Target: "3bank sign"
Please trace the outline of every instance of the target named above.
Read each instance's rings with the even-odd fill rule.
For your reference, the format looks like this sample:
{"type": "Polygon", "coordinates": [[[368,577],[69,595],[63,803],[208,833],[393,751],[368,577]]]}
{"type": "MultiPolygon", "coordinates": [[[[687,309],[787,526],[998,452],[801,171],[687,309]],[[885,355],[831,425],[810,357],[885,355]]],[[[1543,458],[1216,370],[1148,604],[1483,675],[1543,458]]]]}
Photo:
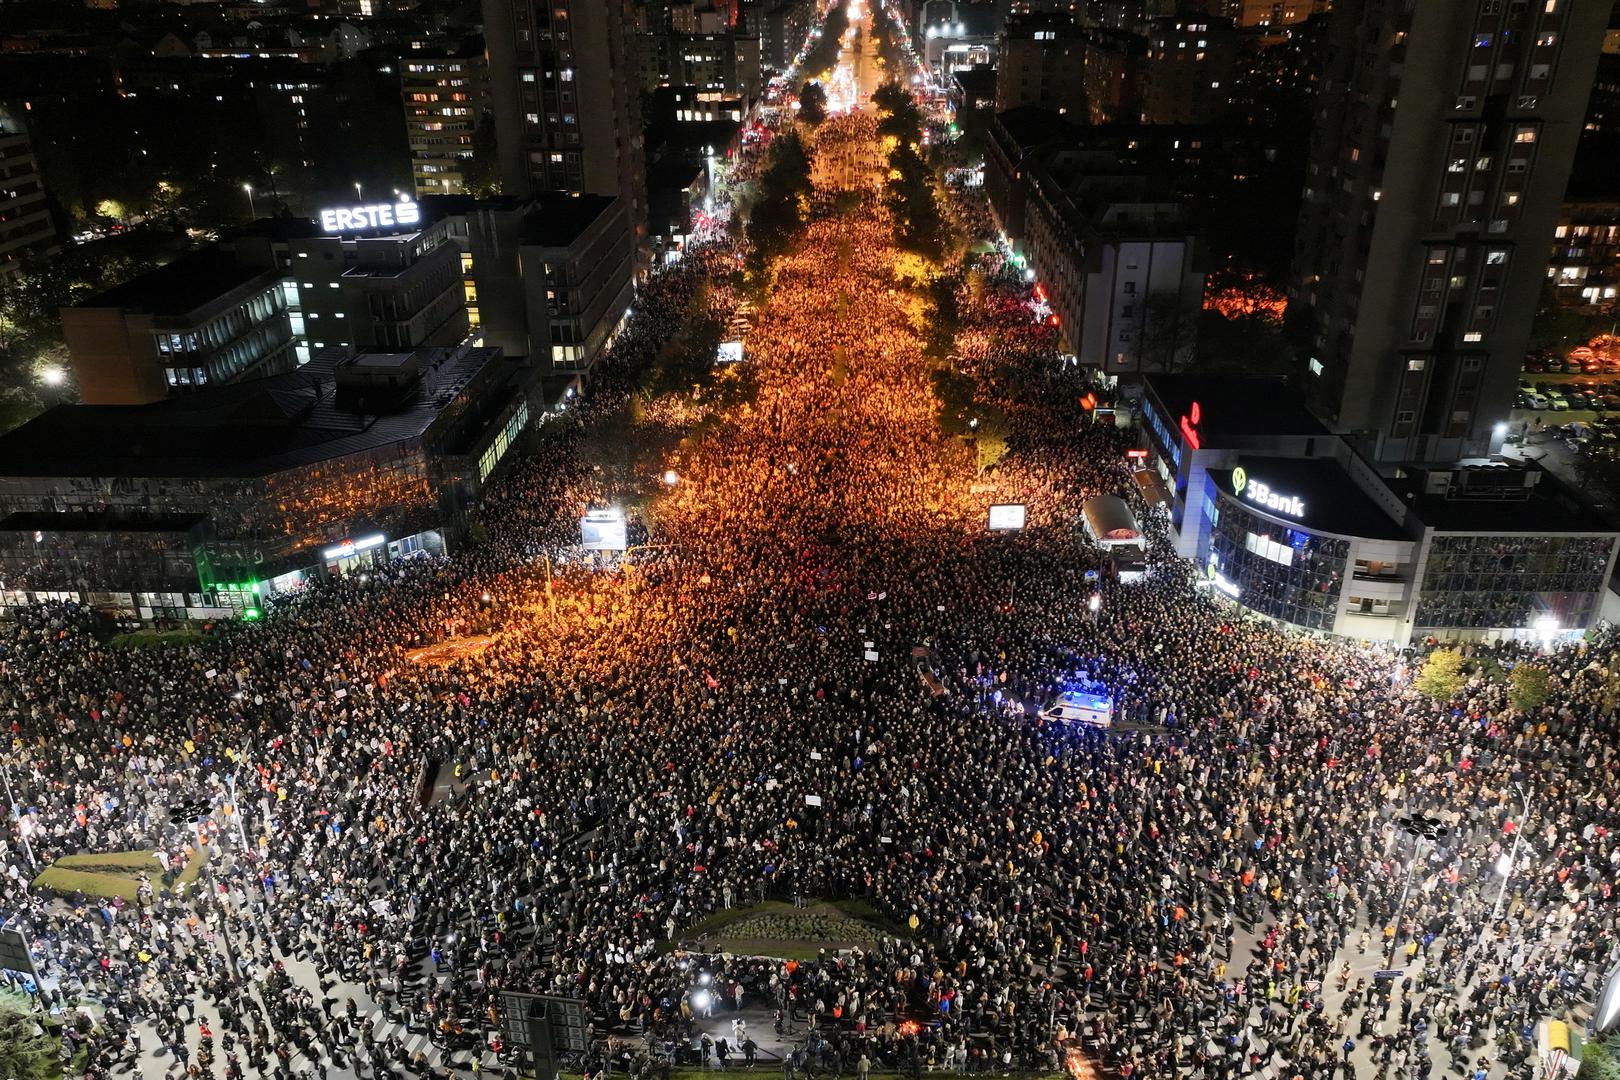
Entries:
{"type": "Polygon", "coordinates": [[[418,225],[420,221],[420,210],[417,202],[406,200],[393,203],[383,203],[324,209],[319,216],[322,231],[328,233],[340,233],[418,225]]]}
{"type": "Polygon", "coordinates": [[[1302,518],[1305,511],[1305,502],[1298,497],[1280,494],[1272,489],[1266,484],[1257,480],[1250,480],[1244,468],[1240,466],[1232,471],[1232,486],[1235,493],[1269,509],[1296,518],[1302,518]]]}

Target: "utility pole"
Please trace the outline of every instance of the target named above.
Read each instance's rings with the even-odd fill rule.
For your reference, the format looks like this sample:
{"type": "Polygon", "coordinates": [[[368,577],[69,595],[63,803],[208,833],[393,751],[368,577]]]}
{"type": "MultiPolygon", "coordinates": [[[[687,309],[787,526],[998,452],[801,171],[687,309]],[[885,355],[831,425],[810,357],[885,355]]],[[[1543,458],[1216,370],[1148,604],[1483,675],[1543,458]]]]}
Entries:
{"type": "Polygon", "coordinates": [[[555,603],[552,585],[552,575],[550,553],[544,553],[545,579],[546,592],[550,617],[554,620],[556,619],[555,603]]]}

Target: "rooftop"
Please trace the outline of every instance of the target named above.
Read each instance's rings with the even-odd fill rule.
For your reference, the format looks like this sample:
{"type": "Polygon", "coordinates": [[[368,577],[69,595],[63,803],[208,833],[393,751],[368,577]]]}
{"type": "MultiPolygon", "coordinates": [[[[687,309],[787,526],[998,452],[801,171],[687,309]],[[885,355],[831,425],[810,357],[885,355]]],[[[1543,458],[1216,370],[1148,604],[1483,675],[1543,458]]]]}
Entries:
{"type": "Polygon", "coordinates": [[[1007,151],[1026,150],[1052,142],[1072,140],[1078,131],[1065,117],[1055,111],[1035,106],[1020,106],[994,115],[992,127],[1006,134],[1007,151]]]}
{"type": "Polygon", "coordinates": [[[65,405],[56,407],[0,438],[0,476],[168,477],[253,478],[421,437],[462,389],[486,364],[499,361],[498,349],[421,349],[422,380],[380,414],[361,412],[340,399],[336,370],[348,358],[344,349],[326,349],[296,371],[206,390],[146,405],[65,405]]]}
{"type": "Polygon", "coordinates": [[[978,65],[968,68],[958,69],[952,74],[952,78],[959,90],[971,101],[980,99],[993,100],[995,95],[996,79],[996,69],[991,65],[978,65]]]}
{"type": "Polygon", "coordinates": [[[147,311],[160,316],[187,315],[260,278],[266,287],[280,278],[278,270],[239,266],[235,257],[215,246],[187,255],[75,304],[78,308],[120,308],[147,311]]]}
{"type": "Polygon", "coordinates": [[[1308,410],[1300,393],[1280,379],[1245,376],[1178,375],[1151,375],[1146,379],[1148,391],[1162,404],[1169,414],[1165,419],[1174,425],[1180,417],[1198,413],[1197,427],[1206,439],[1223,434],[1273,436],[1311,436],[1328,434],[1327,430],[1308,410]]]}
{"type": "MultiPolygon", "coordinates": [[[[1387,479],[1386,484],[1405,500],[1424,524],[1443,532],[1531,533],[1587,533],[1614,534],[1616,528],[1596,512],[1586,507],[1573,491],[1564,486],[1554,475],[1531,462],[1528,470],[1539,478],[1526,498],[1508,501],[1474,498],[1452,498],[1424,493],[1424,475],[1387,479]]],[[[1500,466],[1506,480],[1524,473],[1526,467],[1516,463],[1511,466],[1500,466]]]]}
{"type": "Polygon", "coordinates": [[[546,192],[535,196],[523,226],[522,241],[527,244],[551,247],[566,247],[572,244],[615,204],[615,197],[605,195],[546,192]]]}

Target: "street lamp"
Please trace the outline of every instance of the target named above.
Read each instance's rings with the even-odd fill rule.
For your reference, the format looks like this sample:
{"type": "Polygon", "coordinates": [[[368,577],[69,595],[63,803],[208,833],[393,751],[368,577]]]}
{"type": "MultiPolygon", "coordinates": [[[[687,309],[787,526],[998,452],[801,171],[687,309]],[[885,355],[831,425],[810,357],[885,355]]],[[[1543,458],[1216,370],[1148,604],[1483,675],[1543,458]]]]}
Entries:
{"type": "Polygon", "coordinates": [[[1533,626],[1540,639],[1543,652],[1551,647],[1552,639],[1559,629],[1559,623],[1555,616],[1544,615],[1535,619],[1533,626]]]}
{"type": "Polygon", "coordinates": [[[49,387],[55,388],[63,385],[66,380],[66,373],[62,368],[52,365],[41,370],[39,374],[40,381],[49,387]]]}
{"type": "Polygon", "coordinates": [[[0,758],[0,779],[3,779],[10,817],[21,841],[24,853],[31,869],[37,869],[37,865],[27,833],[24,831],[21,819],[21,808],[13,795],[10,779],[9,755],[0,758]]]}
{"type": "Polygon", "coordinates": [[[362,184],[358,181],[354,181],[353,186],[356,192],[357,199],[363,199],[362,184]]]}
{"type": "Polygon", "coordinates": [[[664,473],[662,479],[664,484],[671,486],[676,485],[679,481],[679,476],[674,469],[667,469],[664,473]]]}
{"type": "Polygon", "coordinates": [[[253,190],[251,183],[244,183],[243,187],[248,199],[250,210],[250,218],[256,219],[256,211],[254,207],[253,190]]]}
{"type": "Polygon", "coordinates": [[[1395,827],[1415,840],[1413,858],[1408,862],[1405,881],[1394,917],[1394,933],[1390,933],[1386,963],[1386,968],[1393,964],[1397,940],[1416,865],[1424,856],[1423,841],[1435,842],[1449,834],[1449,828],[1436,818],[1420,814],[1413,814],[1396,819],[1395,827]]]}
{"type": "Polygon", "coordinates": [[[1504,904],[1506,888],[1518,861],[1520,849],[1524,834],[1529,825],[1529,819],[1533,798],[1533,789],[1525,786],[1518,789],[1523,803],[1511,850],[1498,858],[1495,868],[1501,879],[1490,922],[1481,932],[1481,945],[1485,937],[1499,922],[1504,904]]]}

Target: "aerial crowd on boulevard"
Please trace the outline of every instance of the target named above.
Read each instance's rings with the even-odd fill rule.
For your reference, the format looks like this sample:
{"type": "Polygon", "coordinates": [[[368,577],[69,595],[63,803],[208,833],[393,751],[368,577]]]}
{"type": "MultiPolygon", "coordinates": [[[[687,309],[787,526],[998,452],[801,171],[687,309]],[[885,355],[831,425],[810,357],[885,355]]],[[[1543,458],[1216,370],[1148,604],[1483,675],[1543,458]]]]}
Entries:
{"type": "MultiPolygon", "coordinates": [[[[742,244],[718,227],[646,282],[587,399],[543,424],[528,453],[485,493],[468,546],[309,587],[250,623],[169,648],[114,648],[93,611],[57,603],[0,626],[0,715],[8,777],[29,832],[0,836],[0,915],[35,945],[43,1001],[69,1017],[66,1052],[80,1076],[109,1077],[157,1041],[169,1076],[404,1076],[514,1068],[493,1008],[501,989],[579,998],[592,1018],[593,1050],[570,1069],[656,1072],[675,1064],[781,1068],[785,1074],[1032,1071],[1147,1078],[1532,1076],[1535,1023],[1586,1008],[1615,958],[1620,772],[1615,696],[1620,642],[1606,634],[1544,654],[1517,643],[1472,648],[1480,673],[1447,702],[1413,686],[1421,652],[1300,636],[1249,616],[1201,588],[1130,479],[1127,432],[1078,411],[1079,382],[1056,364],[1055,331],[994,254],[957,278],[953,366],[1006,424],[1004,455],[986,468],[977,445],[941,430],[926,309],[881,199],[813,212],[753,311],[740,395],[705,389],[646,407],[650,423],[700,419],[642,468],[651,496],[630,502],[634,551],[611,559],[579,550],[580,514],[626,496],[592,454],[593,426],[635,395],[638,375],[682,328],[728,316],[742,244]],[[719,911],[822,900],[861,901],[879,927],[869,942],[794,961],[711,951],[693,929],[719,911]],[[171,867],[126,901],[30,889],[34,872],[66,854],[151,849],[171,867]],[[1100,492],[1127,497],[1153,541],[1147,578],[1124,584],[1076,526],[1081,501],[1100,492]],[[1036,707],[1080,683],[1107,688],[1120,721],[1108,732],[1042,721],[1036,707]],[[1550,700],[1526,714],[1485,670],[1533,662],[1552,672],[1550,700]],[[409,1051],[356,1018],[380,1009],[433,1036],[433,1052],[409,1051]],[[985,531],[989,503],[1025,502],[1029,527],[1010,536],[985,531]],[[743,1008],[768,1018],[714,1041],[698,1029],[743,1008]],[[1419,813],[1444,826],[1433,840],[1413,840],[1398,820],[1419,813]],[[461,638],[479,645],[426,664],[413,651],[461,638]],[[322,997],[330,979],[364,991],[322,997]],[[197,822],[170,812],[200,800],[197,822]]],[[[882,183],[870,114],[832,115],[805,139],[838,183],[882,183]]],[[[986,225],[972,191],[949,191],[952,221],[986,225]]]]}

